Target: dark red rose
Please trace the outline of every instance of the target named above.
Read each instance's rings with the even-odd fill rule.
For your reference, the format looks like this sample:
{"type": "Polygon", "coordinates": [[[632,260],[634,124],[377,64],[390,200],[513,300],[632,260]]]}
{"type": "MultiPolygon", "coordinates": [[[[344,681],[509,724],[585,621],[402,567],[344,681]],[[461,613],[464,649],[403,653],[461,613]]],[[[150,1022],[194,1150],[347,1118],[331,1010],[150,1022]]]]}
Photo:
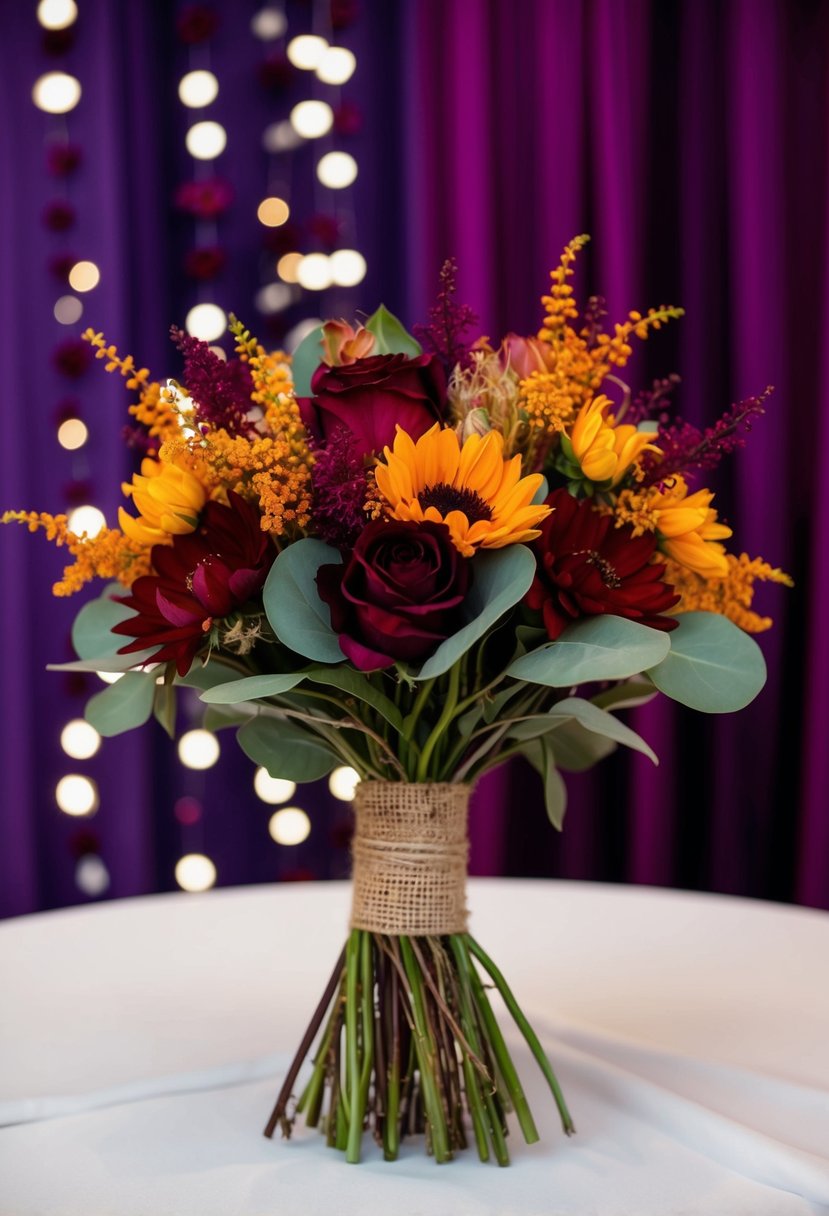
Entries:
{"type": "Polygon", "coordinates": [[[64,142],[51,142],[47,148],[47,169],[50,175],[57,177],[67,176],[76,170],[82,162],[83,156],[82,149],[77,145],[64,142]]]}
{"type": "Polygon", "coordinates": [[[460,611],[471,581],[471,564],[458,553],[445,524],[377,520],[366,527],[342,565],[321,565],[316,580],[321,599],[330,606],[332,627],[338,633],[341,650],[359,670],[367,671],[391,666],[397,661],[420,663],[433,653],[438,645],[462,626],[460,611]]]}
{"type": "Polygon", "coordinates": [[[424,354],[412,359],[400,354],[387,354],[358,359],[349,364],[333,367],[321,363],[311,379],[312,398],[298,400],[305,428],[323,443],[336,427],[344,426],[351,432],[353,449],[357,455],[366,456],[392,445],[398,424],[415,440],[444,417],[446,385],[443,369],[437,357],[424,354]]]}
{"type": "Polygon", "coordinates": [[[91,346],[79,338],[68,338],[54,347],[52,354],[52,362],[55,369],[64,376],[70,379],[78,379],[86,372],[94,357],[91,346]]]}
{"type": "Polygon", "coordinates": [[[52,231],[61,232],[67,230],[75,223],[76,215],[74,207],[64,200],[52,200],[43,211],[42,221],[45,227],[52,231]]]}
{"type": "Polygon", "coordinates": [[[204,4],[193,3],[188,5],[181,10],[176,19],[176,27],[179,39],[187,45],[194,45],[205,41],[214,35],[219,25],[219,17],[213,8],[204,4]]]}
{"type": "Polygon", "coordinates": [[[178,673],[184,676],[198,653],[204,648],[212,625],[246,603],[261,589],[276,553],[267,535],[261,530],[259,512],[231,490],[227,507],[213,500],[206,504],[196,532],[174,536],[171,545],[154,545],[150,556],[155,573],[137,579],[128,596],[116,598],[134,610],[135,615],[113,627],[113,632],[136,639],[119,649],[124,655],[160,646],[153,661],[175,661],[178,673]]]}
{"type": "Polygon", "coordinates": [[[176,208],[198,219],[213,219],[223,214],[232,204],[234,197],[233,187],[226,179],[216,176],[199,181],[186,181],[179,184],[174,195],[174,203],[176,208]]]}
{"type": "Polygon", "coordinates": [[[224,269],[227,259],[225,251],[220,246],[205,246],[192,249],[185,254],[184,265],[185,273],[191,278],[201,281],[209,281],[215,278],[224,269]]]}
{"type": "Polygon", "coordinates": [[[541,534],[532,545],[537,557],[537,574],[525,600],[529,607],[541,613],[549,637],[554,640],[577,618],[588,615],[618,615],[656,629],[671,630],[679,623],[676,619],[660,615],[675,606],[680,599],[671,586],[663,582],[665,567],[661,561],[652,561],[657,540],[652,533],[634,537],[630,526],[615,528],[612,516],[600,514],[588,499],[578,501],[563,488],[551,493],[545,501],[554,509],[541,525],[541,534]]]}

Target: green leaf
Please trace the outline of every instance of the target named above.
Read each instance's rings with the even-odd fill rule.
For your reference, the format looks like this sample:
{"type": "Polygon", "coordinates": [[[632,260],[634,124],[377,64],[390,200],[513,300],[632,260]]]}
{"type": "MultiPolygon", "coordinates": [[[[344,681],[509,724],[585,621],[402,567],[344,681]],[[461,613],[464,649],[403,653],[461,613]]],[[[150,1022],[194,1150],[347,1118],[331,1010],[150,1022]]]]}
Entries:
{"type": "Polygon", "coordinates": [[[171,662],[166,669],[163,684],[156,683],[154,692],[153,715],[171,739],[175,739],[176,709],[176,697],[174,684],[175,668],[171,662]]]}
{"type": "Polygon", "coordinates": [[[487,724],[491,724],[497,718],[508,702],[516,693],[521,691],[522,687],[521,683],[515,683],[502,690],[486,701],[483,708],[483,714],[484,720],[487,724]]]}
{"type": "Polygon", "coordinates": [[[724,616],[706,612],[692,612],[680,615],[680,625],[671,636],[671,652],[663,661],[647,670],[647,674],[657,688],[671,698],[691,708],[708,713],[734,712],[747,706],[757,695],[765,683],[766,667],[762,653],[755,641],[724,616]]]}
{"type": "Polygon", "coordinates": [[[239,674],[237,670],[224,664],[219,659],[209,659],[203,665],[200,660],[196,660],[184,677],[176,675],[175,684],[202,690],[209,689],[221,684],[239,681],[239,674]]]}
{"type": "Polygon", "coordinates": [[[419,356],[422,352],[421,346],[406,330],[400,321],[382,305],[381,305],[365,323],[365,328],[374,334],[376,340],[372,354],[403,354],[410,358],[419,356]]]}
{"type": "Polygon", "coordinates": [[[294,351],[291,359],[292,375],[295,397],[307,397],[311,395],[311,378],[322,360],[322,341],[323,329],[321,325],[313,329],[302,341],[294,351]]]}
{"type": "Polygon", "coordinates": [[[94,695],[86,705],[85,718],[104,737],[114,736],[144,724],[152,715],[156,685],[155,673],[128,672],[102,692],[94,695]]]}
{"type": "Polygon", "coordinates": [[[558,830],[562,829],[567,803],[567,790],[563,779],[557,770],[552,749],[545,739],[528,742],[524,750],[525,756],[543,779],[546,811],[553,826],[558,830]]]}
{"type": "Polygon", "coordinates": [[[366,673],[356,671],[346,664],[335,667],[315,666],[305,671],[304,676],[313,682],[333,687],[373,707],[398,732],[402,731],[403,725],[401,712],[392,700],[372,685],[366,673]]]}
{"type": "Polygon", "coordinates": [[[150,660],[158,648],[150,649],[129,655],[116,655],[119,648],[128,644],[131,638],[111,633],[112,627],[134,615],[133,610],[126,605],[115,602],[113,594],[125,594],[125,588],[117,583],[107,584],[101,595],[83,606],[77,615],[72,627],[72,643],[79,660],[95,662],[93,667],[79,667],[70,664],[54,665],[51,670],[97,670],[122,671],[150,660]]]}
{"type": "Polygon", "coordinates": [[[514,544],[498,550],[480,553],[474,558],[469,559],[473,564],[473,581],[464,605],[464,612],[471,618],[464,627],[441,644],[417,675],[417,680],[425,680],[444,674],[512,607],[524,597],[532,582],[536,568],[536,560],[532,552],[524,545],[514,544]]]}
{"type": "Polygon", "coordinates": [[[548,713],[530,717],[512,727],[508,733],[510,738],[529,739],[554,732],[550,741],[554,751],[556,746],[555,732],[566,722],[575,720],[587,731],[622,744],[648,757],[654,764],[658,764],[658,759],[648,744],[635,732],[611,714],[582,698],[568,698],[555,704],[548,713]]]}
{"type": "Polygon", "coordinates": [[[593,767],[615,751],[618,745],[606,736],[596,734],[588,731],[576,719],[564,723],[552,734],[546,736],[544,742],[550,747],[558,767],[567,772],[583,772],[593,767]]]}
{"type": "Polygon", "coordinates": [[[606,710],[638,707],[647,704],[658,695],[658,691],[647,678],[624,681],[596,695],[591,698],[592,703],[606,710]]]}
{"type": "Polygon", "coordinates": [[[305,672],[255,675],[218,684],[207,689],[203,692],[200,699],[207,704],[232,705],[278,695],[294,688],[305,679],[305,672]]]}
{"type": "Polygon", "coordinates": [[[226,728],[239,726],[249,721],[252,717],[256,716],[257,710],[254,705],[240,706],[220,706],[210,705],[205,710],[202,721],[203,729],[215,732],[226,728]]]}
{"type": "Polygon", "coordinates": [[[300,726],[290,721],[279,721],[259,714],[237,731],[237,741],[247,756],[257,764],[266,768],[271,776],[291,780],[298,783],[314,781],[326,775],[337,765],[338,760],[316,737],[300,726]]]}
{"type": "Polygon", "coordinates": [[[567,628],[556,641],[516,659],[507,670],[507,674],[517,679],[554,687],[567,687],[593,681],[628,678],[660,662],[671,649],[668,633],[647,627],[619,616],[603,615],[582,619],[567,628]]]}
{"type": "Polygon", "coordinates": [[[280,641],[297,654],[320,663],[341,663],[345,657],[340,648],[337,636],[331,627],[329,610],[318,594],[315,579],[319,566],[332,563],[341,564],[341,557],[338,551],[319,540],[307,538],[290,545],[278,556],[267,578],[263,592],[264,607],[270,624],[280,641]]]}

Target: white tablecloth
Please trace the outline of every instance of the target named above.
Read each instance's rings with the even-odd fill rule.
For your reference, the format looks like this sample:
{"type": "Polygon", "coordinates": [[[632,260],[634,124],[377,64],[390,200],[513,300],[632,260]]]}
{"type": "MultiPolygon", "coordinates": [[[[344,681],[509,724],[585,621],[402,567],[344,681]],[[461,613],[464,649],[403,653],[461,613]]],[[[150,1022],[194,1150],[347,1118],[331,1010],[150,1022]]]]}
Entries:
{"type": "Polygon", "coordinates": [[[562,1138],[551,1097],[505,1011],[503,1019],[543,1140],[528,1148],[513,1129],[510,1169],[482,1165],[472,1151],[442,1167],[425,1157],[420,1143],[406,1143],[398,1163],[385,1163],[367,1136],[363,1164],[355,1168],[299,1124],[291,1142],[264,1140],[261,1132],[285,1069],[342,944],[349,898],[346,884],[306,884],[154,897],[25,918],[0,924],[0,1215],[5,1216],[416,1216],[778,1216],[829,1213],[829,918],[824,914],[736,899],[589,884],[481,880],[470,883],[474,933],[503,970],[554,1061],[579,1130],[575,1139],[562,1138]]]}

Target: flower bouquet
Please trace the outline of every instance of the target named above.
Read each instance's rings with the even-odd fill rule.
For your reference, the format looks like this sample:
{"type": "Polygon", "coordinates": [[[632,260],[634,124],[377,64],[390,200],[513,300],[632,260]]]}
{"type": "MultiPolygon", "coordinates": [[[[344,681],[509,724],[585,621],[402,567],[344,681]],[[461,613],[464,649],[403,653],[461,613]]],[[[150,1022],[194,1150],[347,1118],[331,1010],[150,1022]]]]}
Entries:
{"type": "Polygon", "coordinates": [[[742,402],[704,433],[669,416],[673,377],[634,397],[619,377],[632,345],[681,313],[673,307],[635,313],[607,332],[601,299],[592,298],[579,321],[570,279],[584,236],[567,245],[552,282],[538,336],[466,340],[475,318],[455,301],[452,264],[446,264],[431,321],[412,336],[382,306],[361,326],[331,320],[308,336],[291,359],[266,350],[234,320],[235,358],[225,361],[203,343],[173,330],[185,366],[179,381],[156,382],[91,330],[84,337],[137,394],[127,439],[144,453],[115,529],[73,536],[64,517],[12,511],[4,516],[44,530],[74,558],[54,592],[69,595],[95,576],[113,580],[75,619],[73,669],[123,673],[87,705],[86,716],[102,735],[114,735],[155,717],[174,735],[176,686],[199,689],[208,730],[233,729],[245,754],[276,777],[312,782],[342,763],[358,772],[350,933],[278,1096],[265,1132],[289,1134],[299,1114],[355,1163],[368,1130],[392,1161],[404,1136],[422,1131],[434,1160],[445,1163],[472,1138],[479,1156],[506,1165],[509,1112],[529,1143],[539,1136],[487,989],[497,989],[549,1085],[567,1133],[574,1127],[550,1063],[502,973],[468,930],[465,896],[468,797],[477,778],[513,757],[524,756],[541,776],[549,817],[560,828],[567,800],[561,771],[585,769],[621,744],[656,759],[647,743],[616,715],[661,693],[704,712],[737,711],[757,695],[766,675],[760,650],[748,634],[770,625],[751,608],[755,580],[789,581],[761,560],[728,553],[711,492],[690,483],[738,445],[766,396],[742,402]],[[313,1064],[301,1090],[298,1075],[309,1053],[313,1064]]]}

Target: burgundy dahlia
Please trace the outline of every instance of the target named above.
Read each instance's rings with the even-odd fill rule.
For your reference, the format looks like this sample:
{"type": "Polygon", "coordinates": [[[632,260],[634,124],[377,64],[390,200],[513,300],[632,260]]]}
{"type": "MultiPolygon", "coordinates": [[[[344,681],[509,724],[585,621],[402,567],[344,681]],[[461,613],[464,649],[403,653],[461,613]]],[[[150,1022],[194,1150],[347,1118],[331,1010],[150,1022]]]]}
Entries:
{"type": "Polygon", "coordinates": [[[545,502],[554,509],[541,526],[541,534],[533,544],[538,563],[536,577],[525,599],[528,607],[541,613],[549,638],[555,640],[570,623],[582,616],[607,614],[621,616],[656,629],[671,630],[678,624],[678,620],[660,615],[676,605],[680,598],[664,580],[665,565],[653,559],[657,540],[652,533],[634,537],[630,526],[615,528],[612,516],[600,514],[589,500],[577,500],[564,488],[551,493],[545,502]]]}
{"type": "Polygon", "coordinates": [[[184,675],[205,646],[212,625],[246,603],[261,590],[276,553],[267,536],[260,528],[260,516],[256,508],[231,491],[228,507],[214,501],[207,502],[196,532],[174,536],[171,545],[155,545],[150,555],[155,573],[137,579],[128,596],[115,598],[136,611],[133,616],[113,627],[114,632],[133,639],[118,652],[128,654],[159,647],[153,661],[175,661],[179,675],[184,675]]]}

